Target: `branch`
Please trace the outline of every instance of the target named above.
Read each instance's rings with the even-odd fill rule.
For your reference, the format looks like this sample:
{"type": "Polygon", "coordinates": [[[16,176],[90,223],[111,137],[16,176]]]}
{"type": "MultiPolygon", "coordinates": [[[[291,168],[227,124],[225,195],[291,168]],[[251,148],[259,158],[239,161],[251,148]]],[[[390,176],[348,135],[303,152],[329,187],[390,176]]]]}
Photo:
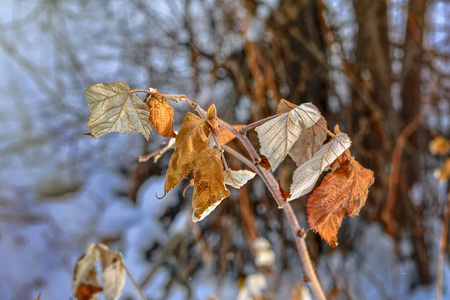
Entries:
{"type": "Polygon", "coordinates": [[[403,129],[398,138],[393,151],[391,165],[391,170],[389,178],[388,194],[382,214],[382,221],[387,231],[390,235],[394,235],[395,230],[392,224],[392,216],[395,203],[397,199],[399,177],[400,175],[400,166],[402,154],[409,137],[415,132],[422,122],[429,104],[434,100],[440,79],[440,75],[436,74],[432,81],[429,92],[423,106],[413,120],[403,129]]]}
{"type": "MultiPolygon", "coordinates": [[[[266,170],[259,165],[260,159],[259,155],[245,134],[242,134],[232,126],[219,118],[218,122],[220,126],[230,131],[242,144],[253,160],[254,166],[252,169],[261,177],[278,204],[279,208],[282,208],[287,218],[294,236],[295,242],[302,266],[306,274],[307,280],[317,300],[324,300],[326,299],[315,272],[307,249],[305,240],[306,236],[306,231],[299,224],[295,214],[289,202],[285,201],[280,192],[278,183],[271,172],[266,170]]],[[[248,166],[252,165],[246,158],[229,147],[224,145],[225,150],[239,159],[248,166]]],[[[199,114],[201,116],[205,116],[205,111],[197,104],[185,96],[185,101],[189,103],[199,114]]]]}

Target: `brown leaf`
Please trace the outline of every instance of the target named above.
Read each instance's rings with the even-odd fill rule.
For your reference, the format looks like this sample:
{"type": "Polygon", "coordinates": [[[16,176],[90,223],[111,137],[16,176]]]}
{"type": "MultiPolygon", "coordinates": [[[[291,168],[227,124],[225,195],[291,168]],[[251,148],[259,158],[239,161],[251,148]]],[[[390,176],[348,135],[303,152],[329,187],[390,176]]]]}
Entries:
{"type": "Polygon", "coordinates": [[[213,132],[216,136],[219,134],[218,120],[216,108],[214,104],[212,104],[209,108],[207,112],[207,114],[208,124],[210,125],[213,132]]]}
{"type": "MultiPolygon", "coordinates": [[[[78,288],[75,294],[76,298],[79,300],[89,300],[96,299],[95,295],[100,292],[103,291],[103,288],[94,284],[81,283],[78,288]]],[[[88,274],[96,277],[97,276],[95,272],[96,271],[92,271],[88,274]]]]}
{"type": "Polygon", "coordinates": [[[284,190],[281,185],[280,181],[278,179],[279,188],[281,195],[284,199],[285,200],[289,199],[291,196],[290,192],[284,190]]]}
{"type": "Polygon", "coordinates": [[[338,230],[346,213],[352,217],[358,215],[360,210],[364,205],[368,194],[368,188],[374,183],[374,176],[372,171],[363,167],[351,156],[351,160],[347,160],[342,166],[333,173],[327,174],[319,187],[314,190],[308,199],[307,208],[308,221],[311,229],[315,229],[326,242],[334,247],[337,245],[337,236],[338,230]]]}
{"type": "Polygon", "coordinates": [[[164,189],[166,194],[172,189],[179,184],[181,180],[191,172],[195,166],[196,162],[196,158],[201,151],[207,146],[208,140],[208,136],[210,131],[206,120],[202,119],[191,113],[187,113],[183,120],[181,128],[176,138],[175,149],[171,157],[166,175],[165,185],[164,189]]]}
{"type": "Polygon", "coordinates": [[[442,136],[438,135],[440,136],[435,137],[431,142],[430,140],[429,146],[430,152],[433,154],[440,155],[444,155],[448,153],[450,153],[450,140],[448,140],[442,136]]]}
{"type": "Polygon", "coordinates": [[[174,109],[162,95],[161,93],[154,89],[155,92],[151,95],[147,95],[145,101],[149,107],[150,112],[149,119],[151,123],[156,129],[157,133],[165,137],[174,138],[176,135],[173,129],[174,122],[173,118],[174,114],[174,109]]]}
{"type": "Polygon", "coordinates": [[[264,156],[262,157],[261,158],[261,159],[259,163],[260,166],[268,170],[270,170],[271,166],[269,161],[266,156],[265,158],[264,156]]]}
{"type": "Polygon", "coordinates": [[[230,193],[226,188],[224,182],[224,176],[223,167],[221,159],[221,152],[217,149],[205,149],[197,156],[197,162],[194,173],[194,177],[195,181],[193,199],[193,211],[192,218],[193,222],[197,222],[203,219],[217,207],[224,198],[228,197],[230,193]]]}
{"type": "Polygon", "coordinates": [[[280,100],[278,103],[276,114],[280,114],[288,112],[293,109],[297,107],[297,105],[290,102],[284,99],[280,99],[280,100]]]}
{"type": "Polygon", "coordinates": [[[450,179],[450,157],[447,157],[443,165],[439,168],[434,171],[434,173],[435,177],[439,179],[439,181],[443,182],[450,179]]]}
{"type": "Polygon", "coordinates": [[[75,266],[73,277],[72,286],[72,290],[77,298],[79,300],[89,300],[94,298],[95,294],[103,290],[99,282],[95,268],[96,261],[99,257],[99,253],[97,249],[96,244],[91,244],[85,254],[82,255],[78,260],[75,266]]]}
{"type": "MultiPolygon", "coordinates": [[[[224,144],[226,144],[235,138],[237,137],[225,128],[219,128],[219,136],[218,140],[221,145],[224,144]]],[[[240,130],[242,128],[246,126],[247,125],[233,125],[233,126],[236,130],[240,130]]]]}

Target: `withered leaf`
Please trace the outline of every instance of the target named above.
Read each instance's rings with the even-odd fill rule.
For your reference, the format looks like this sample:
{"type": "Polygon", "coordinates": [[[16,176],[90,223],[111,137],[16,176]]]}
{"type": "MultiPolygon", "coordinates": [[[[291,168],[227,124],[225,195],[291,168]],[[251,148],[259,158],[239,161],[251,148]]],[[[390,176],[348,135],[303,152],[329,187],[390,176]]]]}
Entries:
{"type": "Polygon", "coordinates": [[[85,254],[80,257],[77,262],[75,266],[73,277],[72,286],[72,290],[78,300],[88,300],[93,299],[95,294],[103,290],[99,282],[95,268],[95,265],[99,257],[99,253],[97,249],[96,244],[91,244],[85,254]]]}
{"type": "Polygon", "coordinates": [[[320,185],[311,194],[308,199],[307,208],[308,221],[311,229],[315,229],[328,244],[334,247],[337,245],[337,234],[345,214],[351,217],[358,215],[366,200],[369,187],[374,183],[374,176],[372,171],[363,167],[352,157],[348,160],[345,155],[341,155],[342,159],[346,161],[335,172],[327,174],[320,185]]]}
{"type": "MultiPolygon", "coordinates": [[[[324,130],[317,126],[312,126],[303,130],[298,140],[297,140],[288,154],[293,159],[297,166],[301,165],[308,160],[312,158],[315,152],[322,146],[325,141],[327,137],[327,132],[324,130]]],[[[327,124],[326,120],[323,116],[319,118],[316,124],[320,124],[325,128],[327,128],[327,124]]]]}
{"type": "Polygon", "coordinates": [[[313,126],[319,119],[321,115],[318,109],[311,103],[306,103],[300,105],[285,113],[275,118],[270,120],[255,128],[261,145],[260,152],[267,157],[274,171],[284,159],[300,136],[302,130],[313,126]]]}
{"type": "Polygon", "coordinates": [[[278,102],[276,114],[282,114],[288,112],[293,109],[297,107],[298,105],[292,103],[284,99],[280,99],[280,101],[278,102]]]}
{"type": "Polygon", "coordinates": [[[448,140],[444,137],[440,135],[436,137],[431,141],[430,140],[429,146],[430,152],[433,154],[440,155],[444,155],[448,153],[450,153],[450,140],[448,140]]]}
{"type": "Polygon", "coordinates": [[[173,118],[174,114],[174,109],[164,97],[164,96],[155,89],[153,89],[154,93],[147,95],[145,101],[149,107],[150,114],[149,119],[152,125],[156,128],[156,132],[162,136],[170,138],[174,138],[176,135],[173,129],[174,122],[173,118]]]}
{"type": "Polygon", "coordinates": [[[111,132],[128,133],[135,131],[142,134],[148,140],[152,130],[152,126],[149,120],[150,113],[147,104],[143,102],[141,98],[134,93],[130,93],[130,88],[125,82],[113,82],[111,83],[98,83],[86,89],[85,93],[87,100],[90,117],[87,125],[93,137],[96,138],[111,132]]]}
{"type": "MultiPolygon", "coordinates": [[[[322,146],[327,136],[327,132],[321,128],[317,126],[312,126],[305,129],[301,132],[300,136],[291,149],[287,154],[293,159],[297,166],[301,165],[308,160],[312,158],[313,154],[322,146]]],[[[297,107],[296,105],[283,99],[282,98],[278,104],[277,110],[277,114],[289,112],[291,110],[297,107]]],[[[320,125],[324,128],[327,128],[327,121],[322,115],[316,123],[320,125]]]]}
{"type": "Polygon", "coordinates": [[[214,104],[212,104],[209,108],[207,112],[207,118],[208,122],[211,127],[211,129],[216,136],[219,134],[218,120],[216,108],[214,104]]]}
{"type": "Polygon", "coordinates": [[[250,180],[253,179],[256,174],[256,173],[253,172],[248,170],[231,170],[229,169],[224,171],[224,183],[238,189],[244,185],[250,180]]]}
{"type": "Polygon", "coordinates": [[[106,245],[102,244],[96,244],[99,251],[102,268],[103,293],[105,300],[117,300],[120,296],[124,287],[126,278],[126,272],[123,264],[123,260],[122,255],[118,252],[112,253],[106,245]]]}
{"type": "MultiPolygon", "coordinates": [[[[225,128],[219,128],[219,138],[218,140],[221,145],[224,144],[226,144],[235,138],[237,137],[225,128]]],[[[233,125],[233,126],[236,130],[240,130],[242,128],[246,126],[247,125],[233,125]]]]}
{"type": "Polygon", "coordinates": [[[202,119],[191,113],[187,113],[183,120],[181,128],[176,138],[175,149],[171,157],[166,175],[165,185],[164,189],[166,194],[172,189],[179,184],[181,180],[191,172],[195,166],[197,157],[200,152],[205,149],[208,143],[209,127],[206,120],[202,119]]]}
{"type": "Polygon", "coordinates": [[[304,163],[295,170],[293,178],[293,182],[291,185],[291,197],[289,201],[300,197],[310,192],[313,188],[323,170],[329,167],[331,163],[339,157],[344,151],[350,147],[351,141],[347,134],[340,132],[331,141],[325,144],[316,151],[311,159],[304,163]]]}
{"type": "Polygon", "coordinates": [[[193,197],[193,211],[192,218],[193,222],[197,222],[201,220],[211,213],[221,202],[224,198],[228,197],[230,193],[226,188],[224,182],[224,178],[223,165],[221,159],[221,152],[217,149],[205,149],[198,155],[194,173],[194,179],[195,181],[193,197]]]}
{"type": "Polygon", "coordinates": [[[450,157],[447,157],[445,161],[442,166],[434,171],[434,176],[439,179],[440,182],[443,182],[450,179],[450,157]]]}

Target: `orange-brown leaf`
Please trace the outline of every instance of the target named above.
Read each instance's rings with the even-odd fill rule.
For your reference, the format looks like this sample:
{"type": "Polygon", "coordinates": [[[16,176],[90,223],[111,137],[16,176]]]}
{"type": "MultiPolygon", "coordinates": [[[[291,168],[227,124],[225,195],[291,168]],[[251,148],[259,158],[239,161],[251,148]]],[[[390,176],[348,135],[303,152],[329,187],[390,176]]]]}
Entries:
{"type": "MultiPolygon", "coordinates": [[[[226,144],[235,138],[236,138],[236,136],[225,128],[219,128],[219,138],[218,140],[221,145],[224,144],[226,144]]],[[[247,125],[233,125],[233,126],[236,130],[240,130],[242,128],[246,126],[247,125]]]]}
{"type": "Polygon", "coordinates": [[[75,294],[77,300],[91,300],[94,296],[95,294],[100,292],[103,291],[103,288],[95,285],[87,284],[81,283],[83,284],[80,284],[75,294]]]}
{"type": "Polygon", "coordinates": [[[216,208],[224,198],[228,197],[230,193],[226,188],[224,182],[224,176],[223,167],[221,159],[221,152],[217,149],[206,149],[201,152],[197,158],[197,162],[194,173],[194,177],[195,181],[193,197],[193,210],[192,219],[194,223],[201,220],[216,208]]]}
{"type": "Polygon", "coordinates": [[[259,165],[264,168],[268,170],[272,169],[271,168],[270,162],[269,162],[268,158],[263,156],[260,161],[259,165]]]}
{"type": "Polygon", "coordinates": [[[450,157],[447,157],[443,165],[439,168],[434,171],[434,173],[435,177],[439,179],[439,181],[443,182],[450,179],[450,157]]]}
{"type": "Polygon", "coordinates": [[[352,217],[358,215],[360,210],[364,205],[367,197],[369,187],[373,184],[374,180],[373,172],[363,167],[352,157],[339,167],[335,172],[327,174],[319,187],[312,192],[308,199],[307,207],[308,221],[311,229],[315,229],[325,241],[333,247],[337,245],[337,234],[343,218],[345,217],[345,213],[352,217]]]}
{"type": "Polygon", "coordinates": [[[156,92],[151,95],[149,94],[145,100],[149,107],[150,112],[149,119],[151,123],[156,129],[157,133],[165,137],[174,138],[176,135],[173,129],[174,122],[173,118],[174,114],[174,110],[172,106],[168,102],[160,93],[156,91],[156,92]]]}
{"type": "Polygon", "coordinates": [[[429,146],[430,152],[433,154],[440,155],[444,155],[448,153],[450,153],[450,140],[448,140],[442,136],[438,135],[440,136],[435,137],[431,142],[430,140],[429,146]]]}
{"type": "Polygon", "coordinates": [[[214,104],[212,104],[209,108],[207,112],[207,117],[209,125],[210,125],[213,132],[216,136],[219,134],[218,120],[216,108],[214,104]]]}
{"type": "Polygon", "coordinates": [[[175,149],[169,162],[168,170],[167,170],[164,190],[166,194],[172,189],[179,184],[181,180],[191,172],[195,166],[196,162],[196,158],[201,151],[206,148],[208,141],[208,136],[210,131],[206,120],[202,119],[191,113],[187,113],[183,120],[181,128],[176,138],[175,149]]]}

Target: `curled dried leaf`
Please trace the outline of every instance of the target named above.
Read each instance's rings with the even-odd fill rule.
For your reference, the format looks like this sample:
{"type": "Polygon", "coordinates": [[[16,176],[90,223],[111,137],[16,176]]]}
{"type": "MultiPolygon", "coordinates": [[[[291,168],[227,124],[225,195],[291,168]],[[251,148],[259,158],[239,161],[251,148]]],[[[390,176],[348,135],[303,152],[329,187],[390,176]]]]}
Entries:
{"type": "Polygon", "coordinates": [[[100,255],[96,246],[96,244],[91,244],[85,254],[80,257],[77,262],[74,269],[72,285],[72,290],[78,300],[89,300],[97,293],[102,291],[103,289],[100,285],[95,268],[95,265],[100,255]]]}
{"type": "Polygon", "coordinates": [[[203,219],[213,211],[221,202],[224,198],[228,197],[230,193],[226,188],[224,182],[224,175],[220,149],[204,149],[198,156],[194,174],[195,186],[194,184],[193,204],[193,211],[192,218],[193,222],[197,222],[203,219]]]}
{"type": "Polygon", "coordinates": [[[102,268],[103,293],[105,300],[117,300],[120,296],[124,287],[126,278],[126,272],[123,264],[123,260],[122,255],[118,252],[111,252],[106,245],[102,244],[96,244],[99,251],[102,268]]]}
{"type": "Polygon", "coordinates": [[[147,95],[145,102],[147,103],[150,112],[149,119],[151,123],[156,129],[157,133],[165,137],[174,138],[176,135],[173,129],[174,122],[173,118],[174,114],[174,110],[172,106],[168,102],[161,93],[154,89],[154,93],[147,95]]]}
{"type": "Polygon", "coordinates": [[[258,135],[261,146],[260,152],[267,157],[274,171],[284,159],[300,136],[302,130],[310,127],[318,121],[321,115],[318,109],[311,103],[306,103],[300,105],[285,113],[284,113],[277,117],[266,122],[255,129],[258,135]]]}
{"type": "Polygon", "coordinates": [[[135,131],[142,134],[148,140],[152,130],[152,126],[149,120],[150,111],[148,107],[136,93],[130,93],[130,88],[125,82],[113,82],[111,83],[98,83],[86,89],[85,93],[87,100],[90,117],[87,125],[93,137],[96,138],[111,132],[128,133],[135,131]]]}
{"type": "Polygon", "coordinates": [[[229,169],[224,171],[224,180],[225,184],[233,186],[233,187],[238,189],[244,185],[250,180],[253,179],[256,174],[256,173],[253,172],[248,170],[231,170],[229,169]]]}
{"type": "Polygon", "coordinates": [[[175,149],[171,157],[166,175],[165,185],[164,189],[166,194],[172,189],[179,184],[182,179],[187,176],[192,171],[196,164],[196,159],[199,153],[204,149],[205,149],[208,143],[209,127],[206,120],[202,119],[191,113],[187,113],[183,120],[181,128],[176,138],[175,145],[175,149]]]}
{"type": "Polygon", "coordinates": [[[300,197],[310,192],[319,178],[320,174],[347,149],[351,146],[351,141],[347,134],[340,132],[331,141],[322,146],[319,150],[314,153],[313,157],[295,170],[293,178],[293,182],[291,185],[291,196],[289,201],[300,197]]]}
{"type": "Polygon", "coordinates": [[[214,104],[212,104],[209,108],[207,112],[207,117],[208,123],[211,127],[211,129],[216,136],[219,135],[218,119],[217,114],[216,108],[214,104]]]}

